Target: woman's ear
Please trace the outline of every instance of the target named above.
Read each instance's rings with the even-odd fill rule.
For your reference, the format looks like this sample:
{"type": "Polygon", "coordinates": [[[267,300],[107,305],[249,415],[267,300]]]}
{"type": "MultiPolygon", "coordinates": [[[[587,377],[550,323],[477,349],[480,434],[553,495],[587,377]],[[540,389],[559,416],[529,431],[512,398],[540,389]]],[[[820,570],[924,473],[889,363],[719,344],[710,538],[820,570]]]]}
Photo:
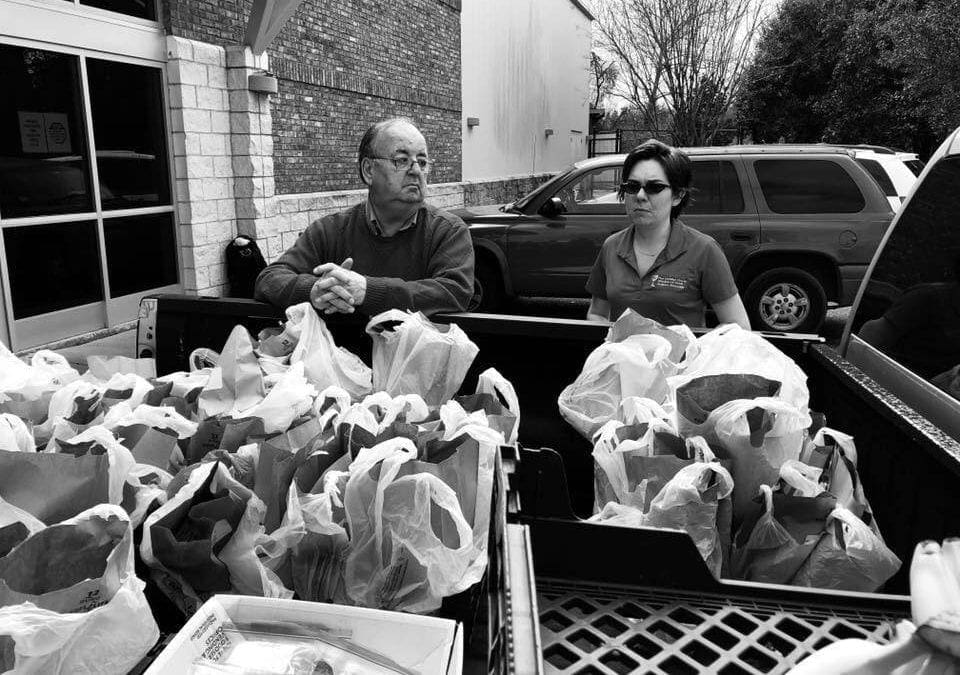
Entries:
{"type": "Polygon", "coordinates": [[[674,191],[674,195],[672,201],[672,206],[678,206],[682,202],[688,192],[684,189],[674,191]]]}

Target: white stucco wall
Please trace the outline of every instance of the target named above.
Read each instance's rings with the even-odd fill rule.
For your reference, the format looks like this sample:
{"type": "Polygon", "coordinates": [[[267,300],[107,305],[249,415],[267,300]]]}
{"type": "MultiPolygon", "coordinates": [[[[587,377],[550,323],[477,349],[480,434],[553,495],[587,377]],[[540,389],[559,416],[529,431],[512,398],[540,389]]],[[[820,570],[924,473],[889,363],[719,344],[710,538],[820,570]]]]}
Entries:
{"type": "Polygon", "coordinates": [[[591,46],[591,26],[589,18],[570,0],[463,0],[461,19],[462,42],[463,180],[474,180],[502,176],[555,171],[578,159],[586,157],[589,101],[589,58],[591,46]],[[467,118],[479,118],[479,125],[468,129],[467,118]],[[553,135],[547,137],[545,129],[553,129],[553,135]]]}

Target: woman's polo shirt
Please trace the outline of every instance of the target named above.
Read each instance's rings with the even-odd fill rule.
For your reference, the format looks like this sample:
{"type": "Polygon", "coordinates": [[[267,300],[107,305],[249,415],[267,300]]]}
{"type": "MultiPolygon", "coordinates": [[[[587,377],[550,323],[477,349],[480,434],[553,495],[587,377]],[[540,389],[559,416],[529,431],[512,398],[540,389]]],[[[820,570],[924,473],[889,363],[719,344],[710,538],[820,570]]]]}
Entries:
{"type": "Polygon", "coordinates": [[[645,275],[641,277],[632,244],[634,230],[633,225],[608,237],[603,245],[586,284],[586,289],[592,296],[608,301],[611,306],[610,320],[615,320],[628,308],[666,325],[684,324],[695,327],[705,326],[705,307],[730,299],[738,292],[728,263],[718,243],[711,237],[688,227],[676,219],[672,225],[667,243],[645,275]]]}

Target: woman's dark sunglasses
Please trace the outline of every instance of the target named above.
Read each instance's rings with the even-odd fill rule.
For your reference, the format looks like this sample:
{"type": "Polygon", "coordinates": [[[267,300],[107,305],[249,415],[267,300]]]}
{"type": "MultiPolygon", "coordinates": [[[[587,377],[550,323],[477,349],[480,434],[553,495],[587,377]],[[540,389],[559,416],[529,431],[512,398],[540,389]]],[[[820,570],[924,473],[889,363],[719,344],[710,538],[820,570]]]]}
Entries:
{"type": "Polygon", "coordinates": [[[671,187],[670,185],[664,183],[651,181],[643,183],[633,180],[628,180],[620,184],[620,190],[624,193],[634,195],[638,194],[642,188],[647,195],[653,195],[658,194],[671,187]]]}

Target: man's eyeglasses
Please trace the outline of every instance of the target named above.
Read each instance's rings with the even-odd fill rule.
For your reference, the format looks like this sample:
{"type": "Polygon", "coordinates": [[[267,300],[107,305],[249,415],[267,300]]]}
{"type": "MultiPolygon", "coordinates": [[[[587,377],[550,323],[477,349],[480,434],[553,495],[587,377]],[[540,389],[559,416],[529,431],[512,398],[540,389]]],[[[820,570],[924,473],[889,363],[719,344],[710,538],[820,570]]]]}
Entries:
{"type": "Polygon", "coordinates": [[[660,182],[650,181],[643,183],[633,180],[628,180],[620,184],[620,190],[624,193],[634,195],[638,194],[642,188],[647,195],[656,195],[671,187],[670,185],[660,182]]]}
{"type": "Polygon", "coordinates": [[[368,156],[372,159],[378,159],[390,161],[397,171],[408,172],[415,163],[423,174],[428,174],[433,162],[427,158],[419,157],[414,158],[407,156],[386,157],[380,156],[368,156]]]}

